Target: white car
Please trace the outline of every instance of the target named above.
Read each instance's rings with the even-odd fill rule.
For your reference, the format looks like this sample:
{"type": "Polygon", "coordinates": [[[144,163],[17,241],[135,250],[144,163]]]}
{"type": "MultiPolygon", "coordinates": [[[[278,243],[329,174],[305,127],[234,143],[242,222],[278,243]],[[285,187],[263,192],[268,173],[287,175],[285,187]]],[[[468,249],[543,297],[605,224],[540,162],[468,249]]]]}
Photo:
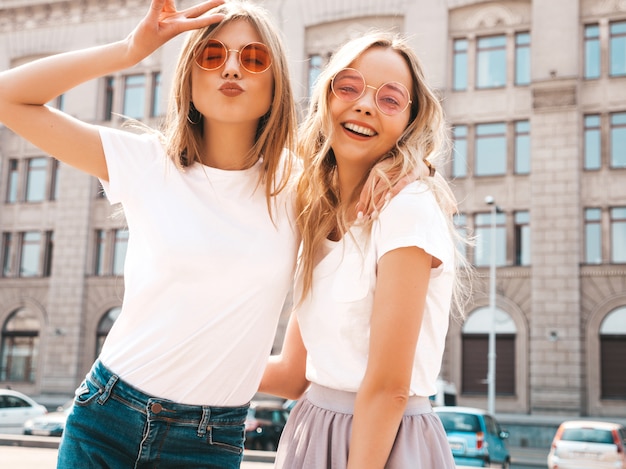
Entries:
{"type": "Polygon", "coordinates": [[[0,389],[0,434],[22,434],[24,423],[29,419],[43,415],[47,413],[46,407],[38,403],[26,395],[17,391],[5,389],[0,389]]]}
{"type": "Polygon", "coordinates": [[[626,469],[626,430],[621,424],[598,421],[566,421],[561,424],[554,438],[548,458],[548,468],[555,469],[626,469]]]}

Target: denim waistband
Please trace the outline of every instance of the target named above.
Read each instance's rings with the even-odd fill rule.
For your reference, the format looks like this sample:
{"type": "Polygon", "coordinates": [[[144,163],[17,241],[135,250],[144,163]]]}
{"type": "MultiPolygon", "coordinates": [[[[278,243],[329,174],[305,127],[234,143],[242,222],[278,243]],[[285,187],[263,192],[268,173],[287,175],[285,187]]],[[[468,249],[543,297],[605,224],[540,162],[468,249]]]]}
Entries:
{"type": "Polygon", "coordinates": [[[207,425],[242,425],[245,420],[249,404],[234,407],[226,406],[192,405],[179,403],[149,395],[127,383],[107,368],[101,361],[97,359],[87,377],[102,389],[97,402],[104,403],[109,397],[122,402],[138,411],[153,417],[182,421],[193,424],[197,423],[202,426],[207,425]]]}

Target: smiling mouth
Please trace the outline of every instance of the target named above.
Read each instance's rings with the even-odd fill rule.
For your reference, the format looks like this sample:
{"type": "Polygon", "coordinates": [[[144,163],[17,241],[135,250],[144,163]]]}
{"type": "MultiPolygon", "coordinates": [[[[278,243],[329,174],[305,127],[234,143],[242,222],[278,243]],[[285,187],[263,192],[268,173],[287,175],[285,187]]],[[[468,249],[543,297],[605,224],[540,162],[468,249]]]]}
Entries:
{"type": "Polygon", "coordinates": [[[370,137],[376,135],[375,131],[369,128],[361,126],[351,123],[346,123],[342,125],[345,129],[351,132],[359,135],[364,136],[370,137]]]}

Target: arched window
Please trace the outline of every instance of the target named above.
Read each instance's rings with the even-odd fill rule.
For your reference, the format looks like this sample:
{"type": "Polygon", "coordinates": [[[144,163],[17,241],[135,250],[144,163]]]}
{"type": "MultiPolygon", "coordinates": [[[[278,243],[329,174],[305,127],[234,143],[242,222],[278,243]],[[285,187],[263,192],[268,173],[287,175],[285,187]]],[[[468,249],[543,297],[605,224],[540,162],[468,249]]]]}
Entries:
{"type": "Polygon", "coordinates": [[[98,324],[98,327],[96,333],[96,357],[99,356],[101,350],[105,340],[115,321],[119,315],[121,311],[121,307],[114,307],[109,310],[101,319],[98,324]]]}
{"type": "Polygon", "coordinates": [[[600,340],[601,384],[601,399],[618,399],[622,400],[626,399],[626,361],[623,360],[626,355],[626,306],[622,306],[614,310],[607,315],[602,322],[599,330],[600,340]]]}
{"type": "MultiPolygon", "coordinates": [[[[477,309],[469,315],[463,326],[462,345],[462,377],[461,390],[463,394],[486,395],[488,390],[487,383],[488,361],[488,341],[492,318],[491,307],[483,307],[477,309]]],[[[515,372],[516,368],[515,343],[517,329],[510,315],[496,307],[495,313],[496,355],[495,391],[497,395],[515,395],[515,372]]]]}
{"type": "Polygon", "coordinates": [[[39,349],[40,322],[35,313],[26,308],[20,308],[9,316],[2,329],[2,343],[0,352],[1,356],[0,381],[26,382],[35,383],[39,349]]]}

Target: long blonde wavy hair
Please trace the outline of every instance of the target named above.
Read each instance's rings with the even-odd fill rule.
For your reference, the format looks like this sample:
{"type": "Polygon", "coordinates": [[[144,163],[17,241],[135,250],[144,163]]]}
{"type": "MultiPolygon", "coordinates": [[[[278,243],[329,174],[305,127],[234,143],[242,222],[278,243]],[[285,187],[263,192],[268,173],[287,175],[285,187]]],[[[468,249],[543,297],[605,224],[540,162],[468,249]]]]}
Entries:
{"type": "Polygon", "coordinates": [[[284,151],[288,150],[287,155],[292,154],[295,144],[295,135],[297,123],[294,99],[291,87],[286,56],[279,32],[274,26],[266,10],[257,5],[243,1],[230,0],[212,11],[226,15],[220,23],[190,33],[181,51],[173,80],[172,96],[164,126],[164,138],[168,155],[180,169],[201,161],[200,152],[203,135],[202,123],[194,124],[200,116],[192,105],[191,82],[191,74],[196,55],[204,43],[226,25],[234,21],[243,20],[249,22],[259,33],[261,40],[271,50],[272,62],[270,70],[274,76],[274,85],[272,101],[268,112],[259,119],[255,142],[248,155],[248,164],[253,165],[261,155],[263,159],[263,170],[260,183],[264,183],[268,207],[271,214],[271,198],[287,186],[292,167],[291,158],[280,158],[284,151]]]}
{"type": "MultiPolygon", "coordinates": [[[[373,176],[378,183],[370,186],[368,201],[363,211],[367,213],[375,212],[376,201],[402,178],[411,174],[418,174],[420,179],[429,186],[447,219],[449,230],[454,239],[458,240],[459,236],[453,222],[453,216],[457,211],[457,203],[448,183],[440,173],[432,170],[445,158],[450,148],[448,135],[441,105],[437,97],[427,84],[417,56],[403,37],[392,33],[375,31],[347,43],[336,52],[318,78],[313,91],[307,116],[301,125],[297,152],[304,160],[303,172],[297,184],[297,198],[298,224],[303,240],[299,267],[302,280],[301,300],[311,290],[313,271],[323,242],[333,230],[337,229],[342,233],[347,233],[350,224],[346,209],[341,208],[335,158],[330,143],[332,139],[332,123],[329,105],[332,78],[342,69],[350,66],[358,57],[371,48],[382,48],[394,50],[406,61],[412,76],[410,119],[408,125],[394,146],[377,160],[355,190],[355,194],[342,195],[350,197],[361,192],[368,177],[373,176]]],[[[458,281],[458,274],[454,296],[457,311],[462,309],[461,305],[465,290],[458,281]]],[[[465,269],[470,269],[459,251],[456,264],[465,269]]],[[[372,218],[365,220],[366,229],[371,229],[372,218]]]]}

